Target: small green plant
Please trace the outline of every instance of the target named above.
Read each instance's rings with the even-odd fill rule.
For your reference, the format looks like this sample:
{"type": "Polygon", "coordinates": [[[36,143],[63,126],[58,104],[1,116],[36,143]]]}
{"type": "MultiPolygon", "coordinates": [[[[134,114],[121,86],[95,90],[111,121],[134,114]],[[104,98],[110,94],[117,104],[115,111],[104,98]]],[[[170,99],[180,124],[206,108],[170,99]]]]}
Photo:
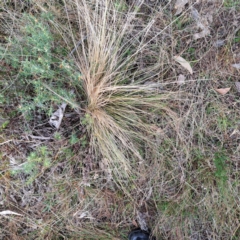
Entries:
{"type": "Polygon", "coordinates": [[[216,178],[219,185],[220,190],[224,190],[223,189],[225,185],[227,180],[226,163],[227,158],[224,152],[222,151],[218,152],[216,152],[214,156],[214,164],[216,168],[215,173],[216,178]]]}
{"type": "Polygon", "coordinates": [[[124,11],[123,12],[127,10],[127,4],[125,2],[121,1],[116,1],[114,5],[116,9],[116,10],[120,11],[124,11]]]}
{"type": "Polygon", "coordinates": [[[87,126],[92,123],[92,120],[90,114],[86,113],[82,119],[81,120],[81,124],[87,126]]]}
{"type": "Polygon", "coordinates": [[[188,26],[192,21],[191,19],[185,16],[179,16],[181,17],[176,17],[175,21],[174,22],[175,27],[176,25],[177,30],[182,30],[188,26]]]}
{"type": "Polygon", "coordinates": [[[57,131],[54,135],[54,139],[59,140],[61,140],[62,137],[60,133],[58,132],[57,131]]]}
{"type": "Polygon", "coordinates": [[[52,193],[49,193],[49,195],[47,195],[47,197],[45,201],[44,200],[44,205],[45,207],[43,208],[43,212],[51,212],[53,208],[56,204],[56,202],[52,193]]]}
{"type": "MultiPolygon", "coordinates": [[[[4,129],[7,128],[7,126],[9,125],[9,120],[6,120],[1,123],[0,121],[0,132],[3,131],[4,129]]],[[[0,119],[1,120],[1,118],[0,119]]],[[[1,117],[1,116],[0,116],[1,117]]]]}
{"type": "Polygon", "coordinates": [[[75,133],[72,133],[69,141],[71,145],[72,145],[76,144],[79,140],[79,139],[75,133]]]}
{"type": "Polygon", "coordinates": [[[224,116],[219,116],[217,119],[218,126],[220,130],[225,131],[226,131],[229,124],[229,123],[228,119],[224,116]]]}
{"type": "Polygon", "coordinates": [[[189,56],[188,60],[189,59],[191,61],[196,61],[196,49],[192,47],[190,47],[187,52],[188,52],[189,56]]]}
{"type": "Polygon", "coordinates": [[[84,135],[80,140],[81,144],[83,148],[86,147],[86,146],[88,142],[86,136],[84,135]]]}
{"type": "Polygon", "coordinates": [[[238,0],[224,0],[224,6],[227,8],[234,8],[232,7],[240,8],[240,4],[238,0]]]}
{"type": "Polygon", "coordinates": [[[28,175],[29,176],[27,182],[27,184],[31,184],[39,174],[50,167],[51,165],[51,161],[50,154],[46,146],[42,146],[34,151],[35,152],[31,152],[27,159],[25,163],[23,163],[22,168],[11,173],[15,174],[21,172],[22,172],[28,175]]]}
{"type": "Polygon", "coordinates": [[[239,29],[235,35],[234,39],[234,43],[240,43],[240,31],[239,29]]]}

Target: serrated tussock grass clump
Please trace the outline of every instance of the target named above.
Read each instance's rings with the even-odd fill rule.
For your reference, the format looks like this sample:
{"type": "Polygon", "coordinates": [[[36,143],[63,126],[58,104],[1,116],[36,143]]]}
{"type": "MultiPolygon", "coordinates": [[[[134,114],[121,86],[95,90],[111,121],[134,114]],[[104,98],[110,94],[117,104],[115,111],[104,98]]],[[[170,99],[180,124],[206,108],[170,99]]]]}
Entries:
{"type": "MultiPolygon", "coordinates": [[[[154,76],[148,80],[147,73],[157,66],[152,66],[141,69],[135,66],[140,52],[146,49],[148,45],[145,38],[151,26],[152,22],[150,21],[149,25],[136,32],[135,18],[141,5],[137,1],[126,12],[121,12],[116,6],[113,1],[76,1],[71,1],[71,3],[76,15],[67,15],[70,30],[72,38],[75,47],[74,49],[75,63],[81,73],[81,79],[87,101],[86,107],[86,113],[90,116],[89,129],[91,136],[91,143],[96,153],[100,153],[101,156],[108,165],[116,179],[120,181],[129,177],[133,172],[132,163],[137,163],[142,162],[144,157],[140,154],[141,150],[142,144],[149,144],[152,150],[156,150],[154,139],[154,130],[149,123],[149,119],[152,114],[161,110],[170,113],[171,111],[162,104],[164,99],[169,97],[158,91],[158,79],[154,76]],[[70,22],[77,24],[77,30],[70,22]],[[150,80],[155,84],[146,84],[150,80]]],[[[69,7],[69,2],[64,3],[69,7]]]]}
{"type": "Polygon", "coordinates": [[[61,20],[56,16],[46,12],[44,5],[40,8],[43,12],[34,16],[25,13],[19,21],[19,32],[9,38],[7,50],[1,54],[6,62],[11,65],[17,76],[14,81],[15,94],[20,102],[19,110],[26,116],[31,116],[33,111],[36,107],[45,110],[50,115],[53,104],[65,102],[79,112],[84,111],[87,122],[92,147],[97,158],[102,160],[114,179],[120,184],[131,176],[139,175],[134,170],[140,163],[144,163],[144,152],[147,148],[151,153],[153,158],[158,156],[158,148],[155,142],[155,127],[151,125],[151,119],[161,111],[175,118],[174,113],[164,105],[164,100],[168,99],[170,94],[164,94],[160,87],[160,74],[151,74],[161,70],[161,62],[140,67],[138,63],[140,54],[147,52],[149,44],[155,35],[150,33],[154,21],[149,20],[149,24],[140,28],[136,19],[142,4],[141,0],[135,2],[129,7],[123,0],[118,2],[105,0],[87,1],[72,0],[63,3],[65,12],[61,12],[61,20]]]}

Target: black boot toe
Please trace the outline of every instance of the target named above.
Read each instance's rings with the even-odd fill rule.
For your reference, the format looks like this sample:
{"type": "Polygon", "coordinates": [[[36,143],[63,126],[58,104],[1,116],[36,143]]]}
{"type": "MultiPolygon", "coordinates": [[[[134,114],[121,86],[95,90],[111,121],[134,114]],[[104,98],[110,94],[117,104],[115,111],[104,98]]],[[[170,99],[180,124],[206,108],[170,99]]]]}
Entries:
{"type": "Polygon", "coordinates": [[[148,232],[138,229],[137,230],[133,230],[129,235],[129,238],[127,239],[132,240],[149,240],[150,238],[150,234],[148,232]]]}

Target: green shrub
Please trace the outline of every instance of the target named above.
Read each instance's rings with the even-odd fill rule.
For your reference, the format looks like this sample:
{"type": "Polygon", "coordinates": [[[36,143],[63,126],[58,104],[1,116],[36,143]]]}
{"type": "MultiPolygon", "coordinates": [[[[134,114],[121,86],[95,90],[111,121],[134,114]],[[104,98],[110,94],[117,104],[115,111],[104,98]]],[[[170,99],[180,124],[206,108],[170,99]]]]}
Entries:
{"type": "Polygon", "coordinates": [[[46,146],[44,146],[37,148],[35,151],[31,152],[27,158],[26,162],[23,163],[19,169],[12,171],[12,175],[22,172],[28,175],[27,182],[27,184],[31,184],[36,178],[38,175],[42,173],[51,166],[51,161],[50,154],[46,146]]]}
{"type": "MultiPolygon", "coordinates": [[[[0,55],[6,63],[10,65],[14,70],[11,74],[15,76],[14,85],[15,92],[14,97],[20,102],[19,109],[22,113],[31,118],[31,111],[38,107],[46,111],[49,111],[51,103],[62,103],[64,98],[69,103],[74,102],[75,96],[68,86],[72,85],[73,82],[79,82],[80,73],[74,70],[71,63],[64,58],[64,51],[60,48],[54,46],[54,37],[50,29],[48,21],[49,21],[52,15],[42,15],[38,18],[31,15],[26,15],[25,13],[20,21],[21,25],[20,30],[18,34],[8,39],[8,45],[7,49],[0,51],[0,55]]],[[[12,101],[13,97],[12,94],[5,90],[4,95],[4,101],[8,96],[12,101]]]]}

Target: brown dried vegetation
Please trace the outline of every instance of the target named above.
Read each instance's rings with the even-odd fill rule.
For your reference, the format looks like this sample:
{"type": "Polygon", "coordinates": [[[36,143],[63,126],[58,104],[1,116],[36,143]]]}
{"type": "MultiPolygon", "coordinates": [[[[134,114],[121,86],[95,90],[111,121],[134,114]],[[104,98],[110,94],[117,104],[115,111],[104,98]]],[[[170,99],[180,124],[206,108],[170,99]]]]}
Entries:
{"type": "MultiPolygon", "coordinates": [[[[238,1],[231,0],[217,1],[187,1],[179,15],[175,15],[175,1],[112,1],[108,0],[32,1],[4,1],[0,2],[0,48],[8,48],[7,37],[17,36],[21,38],[20,25],[24,25],[21,19],[24,14],[29,14],[38,18],[43,13],[51,13],[53,17],[48,26],[54,38],[54,47],[61,45],[68,53],[66,58],[70,59],[81,74],[81,88],[66,81],[66,87],[77,95],[76,102],[67,105],[60,128],[56,131],[48,122],[49,117],[43,110],[37,109],[29,121],[19,110],[20,99],[13,94],[15,80],[18,74],[5,59],[4,55],[0,57],[0,83],[1,94],[8,94],[10,101],[0,101],[0,239],[126,239],[130,229],[146,223],[157,239],[240,239],[239,206],[239,165],[240,161],[239,94],[234,83],[239,82],[239,70],[231,66],[240,62],[240,18],[238,1]],[[203,19],[212,19],[208,23],[210,35],[194,40],[193,36],[200,31],[193,14],[193,7],[203,19]],[[180,56],[189,62],[193,70],[192,75],[174,60],[174,56],[180,56]],[[28,161],[34,164],[30,172],[17,171],[28,161]],[[225,95],[218,94],[214,89],[231,88],[225,95]],[[5,209],[21,214],[21,216],[1,214],[5,209]],[[178,77],[181,73],[185,77],[184,84],[178,84],[178,77]]],[[[51,107],[57,110],[57,103],[53,102],[51,107]]]]}

